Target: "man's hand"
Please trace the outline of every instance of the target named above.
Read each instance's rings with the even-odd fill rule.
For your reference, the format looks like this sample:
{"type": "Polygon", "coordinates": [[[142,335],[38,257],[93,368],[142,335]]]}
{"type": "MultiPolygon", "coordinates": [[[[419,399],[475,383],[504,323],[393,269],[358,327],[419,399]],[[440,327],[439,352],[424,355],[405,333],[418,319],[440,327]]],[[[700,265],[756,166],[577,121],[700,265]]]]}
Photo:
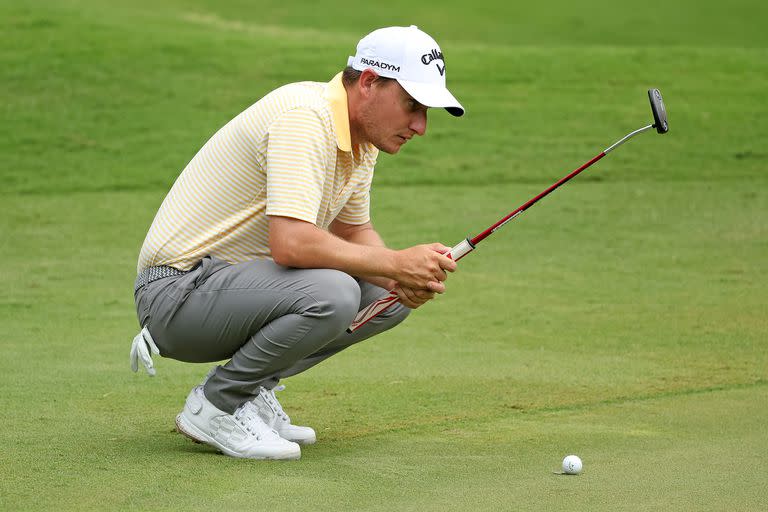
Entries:
{"type": "Polygon", "coordinates": [[[435,293],[427,290],[417,290],[407,287],[403,287],[398,285],[393,290],[398,296],[400,303],[411,309],[415,309],[419,307],[435,297],[435,293]]]}
{"type": "Polygon", "coordinates": [[[396,263],[393,277],[403,289],[408,288],[415,290],[422,290],[437,293],[445,293],[445,288],[444,282],[447,278],[447,272],[453,272],[456,268],[456,262],[444,255],[451,249],[439,243],[431,243],[412,247],[395,252],[396,263]]]}

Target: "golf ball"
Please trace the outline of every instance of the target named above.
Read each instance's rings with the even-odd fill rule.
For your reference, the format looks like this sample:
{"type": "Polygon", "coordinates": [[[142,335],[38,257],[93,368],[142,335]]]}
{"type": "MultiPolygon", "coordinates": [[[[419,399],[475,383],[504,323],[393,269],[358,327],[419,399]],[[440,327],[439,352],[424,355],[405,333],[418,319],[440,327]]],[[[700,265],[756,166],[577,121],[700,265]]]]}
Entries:
{"type": "Polygon", "coordinates": [[[581,473],[582,469],[582,461],[578,456],[574,455],[567,455],[563,460],[562,465],[563,473],[571,475],[577,475],[581,473]]]}

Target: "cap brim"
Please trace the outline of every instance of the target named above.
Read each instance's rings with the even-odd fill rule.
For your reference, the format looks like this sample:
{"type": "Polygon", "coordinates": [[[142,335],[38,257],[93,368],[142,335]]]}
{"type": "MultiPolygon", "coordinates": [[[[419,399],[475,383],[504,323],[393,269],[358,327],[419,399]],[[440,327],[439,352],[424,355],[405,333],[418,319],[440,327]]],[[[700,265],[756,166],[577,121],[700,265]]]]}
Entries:
{"type": "Polygon", "coordinates": [[[447,88],[433,84],[397,79],[398,83],[415,99],[420,103],[428,107],[445,108],[448,112],[454,116],[459,117],[464,114],[464,108],[448,90],[447,88]]]}

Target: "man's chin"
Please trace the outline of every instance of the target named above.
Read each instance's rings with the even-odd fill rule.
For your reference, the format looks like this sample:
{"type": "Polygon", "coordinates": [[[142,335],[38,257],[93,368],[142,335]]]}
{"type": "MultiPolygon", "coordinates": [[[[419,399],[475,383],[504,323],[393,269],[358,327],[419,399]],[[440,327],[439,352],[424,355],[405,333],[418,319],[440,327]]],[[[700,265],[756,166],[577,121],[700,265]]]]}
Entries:
{"type": "Polygon", "coordinates": [[[398,153],[403,145],[394,143],[385,145],[381,144],[374,144],[377,149],[382,152],[393,155],[398,153]]]}

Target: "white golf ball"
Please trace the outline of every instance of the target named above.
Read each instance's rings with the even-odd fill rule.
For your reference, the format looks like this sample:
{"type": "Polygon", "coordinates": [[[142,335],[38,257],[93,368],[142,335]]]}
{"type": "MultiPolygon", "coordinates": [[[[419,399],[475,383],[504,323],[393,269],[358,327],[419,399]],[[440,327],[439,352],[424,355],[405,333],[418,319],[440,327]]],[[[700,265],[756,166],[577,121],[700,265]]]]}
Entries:
{"type": "Polygon", "coordinates": [[[570,475],[577,475],[581,473],[582,469],[582,461],[578,456],[574,455],[567,455],[563,460],[562,464],[562,468],[564,473],[570,475]]]}

